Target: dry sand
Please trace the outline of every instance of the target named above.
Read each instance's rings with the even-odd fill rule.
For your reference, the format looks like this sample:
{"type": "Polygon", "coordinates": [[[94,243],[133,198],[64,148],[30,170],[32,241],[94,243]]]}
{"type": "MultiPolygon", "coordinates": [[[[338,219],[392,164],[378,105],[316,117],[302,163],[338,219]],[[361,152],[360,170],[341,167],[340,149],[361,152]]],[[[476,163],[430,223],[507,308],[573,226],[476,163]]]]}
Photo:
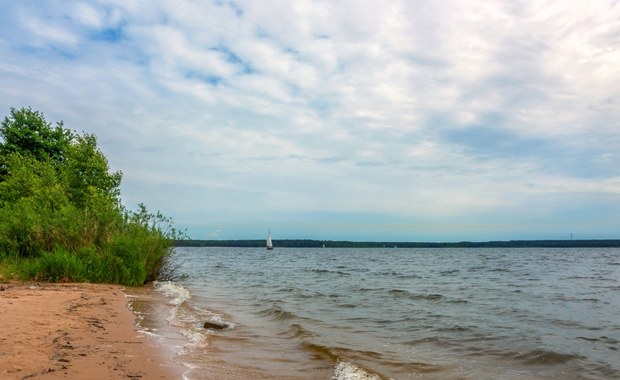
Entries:
{"type": "Polygon", "coordinates": [[[0,379],[181,379],[182,369],[174,364],[156,345],[152,338],[137,331],[134,323],[135,317],[127,307],[127,300],[120,286],[96,284],[64,284],[0,283],[0,379]]]}

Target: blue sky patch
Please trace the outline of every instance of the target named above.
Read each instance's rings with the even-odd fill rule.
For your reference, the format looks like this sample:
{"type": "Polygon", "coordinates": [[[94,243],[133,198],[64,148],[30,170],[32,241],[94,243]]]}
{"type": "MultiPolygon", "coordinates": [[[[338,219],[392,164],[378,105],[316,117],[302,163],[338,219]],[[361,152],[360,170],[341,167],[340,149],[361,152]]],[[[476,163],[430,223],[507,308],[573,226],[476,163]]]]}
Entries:
{"type": "Polygon", "coordinates": [[[91,38],[95,40],[103,41],[111,43],[116,43],[120,41],[124,38],[124,32],[122,26],[118,26],[113,28],[107,28],[96,31],[91,34],[91,38]]]}

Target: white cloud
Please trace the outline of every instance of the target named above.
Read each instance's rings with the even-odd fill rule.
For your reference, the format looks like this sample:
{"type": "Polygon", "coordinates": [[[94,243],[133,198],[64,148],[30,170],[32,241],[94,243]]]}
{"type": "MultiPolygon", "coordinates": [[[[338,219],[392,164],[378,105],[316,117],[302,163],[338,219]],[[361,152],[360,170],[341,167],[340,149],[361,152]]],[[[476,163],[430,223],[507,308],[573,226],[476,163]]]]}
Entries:
{"type": "Polygon", "coordinates": [[[62,26],[54,23],[50,23],[33,16],[26,16],[21,20],[23,24],[33,36],[32,44],[38,47],[44,46],[49,43],[63,46],[74,47],[79,41],[79,37],[62,26]]]}
{"type": "Polygon", "coordinates": [[[93,7],[87,4],[83,3],[79,3],[74,6],[73,12],[72,10],[71,14],[75,20],[80,23],[88,27],[97,29],[103,27],[104,23],[100,13],[93,7]]]}
{"type": "Polygon", "coordinates": [[[286,218],[311,219],[313,227],[338,224],[342,238],[361,235],[368,225],[384,222],[406,241],[408,228],[430,222],[426,237],[440,238],[443,226],[477,226],[471,239],[506,237],[506,230],[546,213],[562,228],[571,202],[584,202],[581,210],[594,213],[596,196],[617,202],[620,99],[620,10],[614,2],[477,1],[419,2],[398,1],[376,2],[307,0],[291,2],[96,2],[68,5],[45,2],[35,8],[16,1],[0,18],[1,78],[0,105],[7,110],[10,106],[32,105],[53,120],[64,119],[68,127],[96,133],[114,168],[125,171],[124,199],[130,204],[142,201],[190,225],[192,238],[200,238],[215,230],[221,238],[253,237],[230,229],[237,220],[242,228],[287,225],[286,218]],[[354,215],[373,215],[378,221],[358,219],[354,215]],[[319,215],[330,215],[343,221],[320,219],[319,215]]]}

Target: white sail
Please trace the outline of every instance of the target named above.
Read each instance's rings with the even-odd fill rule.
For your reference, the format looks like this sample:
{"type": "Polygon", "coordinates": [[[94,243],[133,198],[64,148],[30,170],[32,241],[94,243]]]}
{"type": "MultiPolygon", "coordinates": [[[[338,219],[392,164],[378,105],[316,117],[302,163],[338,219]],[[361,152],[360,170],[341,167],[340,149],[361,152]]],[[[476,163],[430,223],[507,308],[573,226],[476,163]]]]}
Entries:
{"type": "Polygon", "coordinates": [[[268,236],[266,242],[266,248],[269,250],[273,249],[273,245],[270,231],[269,230],[268,236]]]}

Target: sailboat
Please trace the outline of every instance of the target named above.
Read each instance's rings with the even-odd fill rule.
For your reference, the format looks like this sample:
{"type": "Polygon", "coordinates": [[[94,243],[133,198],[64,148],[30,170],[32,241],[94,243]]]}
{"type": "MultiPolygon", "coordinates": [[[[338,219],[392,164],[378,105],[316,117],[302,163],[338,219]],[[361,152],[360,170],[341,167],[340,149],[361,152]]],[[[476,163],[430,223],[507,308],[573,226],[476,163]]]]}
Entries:
{"type": "Polygon", "coordinates": [[[270,229],[269,231],[266,242],[266,249],[269,250],[273,250],[273,246],[271,234],[270,229]]]}

